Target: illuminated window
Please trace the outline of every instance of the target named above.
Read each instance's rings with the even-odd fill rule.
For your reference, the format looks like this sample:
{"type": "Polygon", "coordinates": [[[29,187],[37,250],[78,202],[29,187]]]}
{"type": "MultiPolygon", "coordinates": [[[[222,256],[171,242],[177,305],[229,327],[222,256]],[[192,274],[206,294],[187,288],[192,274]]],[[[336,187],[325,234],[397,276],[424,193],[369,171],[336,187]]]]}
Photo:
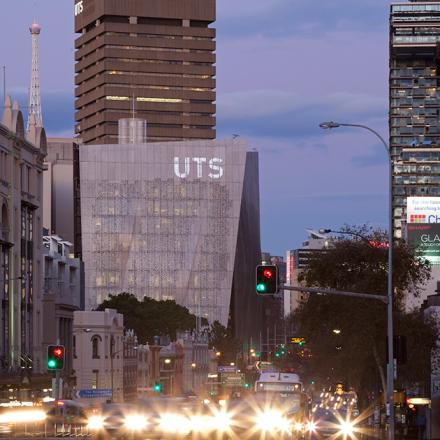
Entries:
{"type": "Polygon", "coordinates": [[[154,98],[142,97],[138,97],[137,96],[136,101],[141,102],[155,102],[174,103],[178,103],[182,102],[182,99],[174,98],[154,98]]]}
{"type": "Polygon", "coordinates": [[[130,99],[130,97],[124,96],[106,96],[106,100],[121,101],[129,101],[130,99]]]}

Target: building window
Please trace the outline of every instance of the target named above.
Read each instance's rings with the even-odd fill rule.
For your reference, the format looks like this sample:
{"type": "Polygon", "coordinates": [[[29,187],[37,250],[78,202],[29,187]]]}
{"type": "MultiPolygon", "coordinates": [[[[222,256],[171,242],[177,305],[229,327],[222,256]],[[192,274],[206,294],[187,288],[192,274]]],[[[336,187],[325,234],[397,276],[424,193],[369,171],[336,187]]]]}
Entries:
{"type": "Polygon", "coordinates": [[[92,358],[94,359],[98,359],[100,358],[99,353],[99,344],[102,339],[101,338],[99,335],[94,335],[91,340],[92,342],[92,358]]]}
{"type": "Polygon", "coordinates": [[[92,377],[92,381],[91,388],[93,389],[97,389],[99,386],[99,381],[98,377],[99,373],[99,370],[92,370],[93,375],[92,377]]]}
{"type": "Polygon", "coordinates": [[[76,337],[77,336],[73,335],[73,341],[72,339],[73,349],[73,358],[77,359],[76,350],[76,337]]]}

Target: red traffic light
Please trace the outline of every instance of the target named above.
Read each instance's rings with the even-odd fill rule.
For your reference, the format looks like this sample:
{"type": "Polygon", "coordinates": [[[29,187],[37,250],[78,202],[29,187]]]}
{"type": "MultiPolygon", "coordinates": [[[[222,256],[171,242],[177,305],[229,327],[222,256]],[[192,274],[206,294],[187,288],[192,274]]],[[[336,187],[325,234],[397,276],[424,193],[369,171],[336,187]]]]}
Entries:
{"type": "Polygon", "coordinates": [[[272,270],[266,269],[263,271],[263,275],[264,277],[269,279],[273,277],[273,273],[274,274],[272,270]]]}
{"type": "Polygon", "coordinates": [[[57,357],[62,357],[64,352],[62,348],[58,347],[53,350],[53,354],[57,357]]]}
{"type": "Polygon", "coordinates": [[[264,295],[272,295],[277,293],[278,289],[278,280],[277,265],[259,265],[256,269],[256,293],[264,295]]]}

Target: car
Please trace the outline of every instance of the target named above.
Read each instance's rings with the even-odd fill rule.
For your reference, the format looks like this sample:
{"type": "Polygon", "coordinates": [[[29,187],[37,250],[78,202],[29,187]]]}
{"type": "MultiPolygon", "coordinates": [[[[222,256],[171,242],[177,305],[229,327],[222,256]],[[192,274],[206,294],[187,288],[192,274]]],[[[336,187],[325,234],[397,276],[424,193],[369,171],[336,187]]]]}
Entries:
{"type": "Polygon", "coordinates": [[[358,420],[359,412],[357,409],[351,409],[343,408],[335,409],[327,407],[318,407],[313,410],[313,415],[308,425],[309,438],[312,439],[327,437],[338,438],[336,437],[349,438],[358,438],[362,437],[362,428],[361,424],[358,420]]]}
{"type": "Polygon", "coordinates": [[[88,429],[92,439],[97,440],[107,440],[127,438],[131,440],[144,438],[148,428],[147,416],[140,406],[132,404],[111,403],[107,403],[90,413],[88,419],[88,429]]]}

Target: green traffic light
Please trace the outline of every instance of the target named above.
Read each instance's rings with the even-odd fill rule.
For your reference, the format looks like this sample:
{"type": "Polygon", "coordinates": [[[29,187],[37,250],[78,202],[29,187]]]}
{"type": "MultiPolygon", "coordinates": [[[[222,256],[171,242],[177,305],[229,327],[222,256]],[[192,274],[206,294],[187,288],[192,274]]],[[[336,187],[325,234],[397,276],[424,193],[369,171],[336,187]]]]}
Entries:
{"type": "Polygon", "coordinates": [[[47,364],[48,368],[53,369],[57,367],[57,362],[55,360],[51,359],[52,360],[49,360],[47,364]]]}
{"type": "Polygon", "coordinates": [[[250,388],[250,384],[248,383],[244,383],[243,386],[244,389],[249,389],[250,388]]]}
{"type": "Polygon", "coordinates": [[[275,355],[278,359],[280,357],[280,353],[276,353],[275,355]]]}
{"type": "Polygon", "coordinates": [[[256,289],[258,292],[265,292],[266,290],[266,285],[262,283],[258,283],[260,284],[257,284],[256,289]]]}
{"type": "Polygon", "coordinates": [[[158,393],[161,392],[162,387],[161,384],[157,383],[155,383],[153,388],[154,392],[158,393]]]}

